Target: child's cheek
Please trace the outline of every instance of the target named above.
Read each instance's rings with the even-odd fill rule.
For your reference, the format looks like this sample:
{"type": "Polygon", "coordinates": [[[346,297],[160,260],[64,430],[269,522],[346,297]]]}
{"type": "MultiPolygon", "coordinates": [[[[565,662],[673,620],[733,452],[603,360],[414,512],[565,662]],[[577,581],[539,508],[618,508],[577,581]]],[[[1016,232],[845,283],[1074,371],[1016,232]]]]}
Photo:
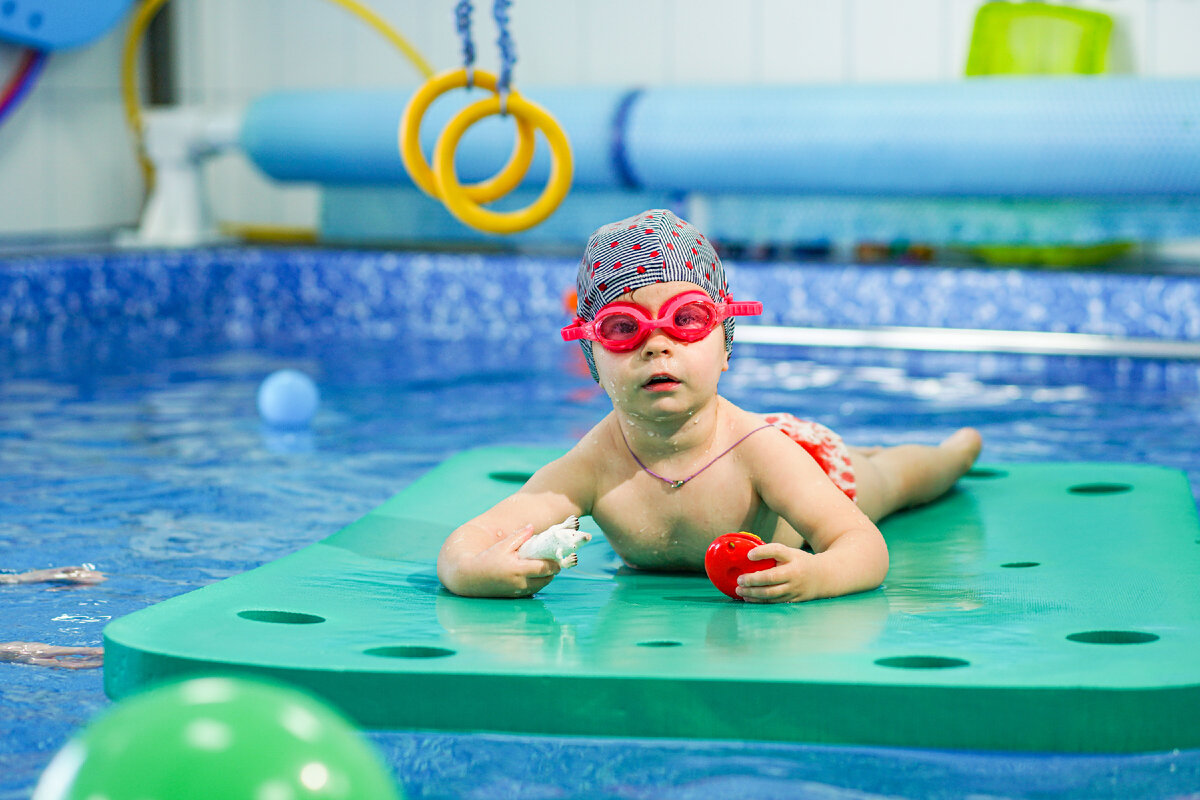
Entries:
{"type": "Polygon", "coordinates": [[[613,369],[614,365],[610,362],[608,354],[596,358],[597,373],[599,377],[599,384],[604,391],[615,405],[619,405],[622,399],[621,382],[618,378],[619,370],[613,369]]]}

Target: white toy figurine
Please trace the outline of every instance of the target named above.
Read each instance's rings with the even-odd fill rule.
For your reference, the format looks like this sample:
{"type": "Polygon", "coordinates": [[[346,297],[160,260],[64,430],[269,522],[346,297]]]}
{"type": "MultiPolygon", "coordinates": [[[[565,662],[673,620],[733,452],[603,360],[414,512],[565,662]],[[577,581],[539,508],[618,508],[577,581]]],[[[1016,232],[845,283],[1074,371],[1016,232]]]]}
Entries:
{"type": "Polygon", "coordinates": [[[578,562],[578,557],[575,551],[583,544],[591,540],[591,533],[578,531],[579,521],[573,514],[562,523],[553,526],[531,537],[519,548],[518,553],[522,558],[556,560],[562,568],[574,567],[578,562]]]}

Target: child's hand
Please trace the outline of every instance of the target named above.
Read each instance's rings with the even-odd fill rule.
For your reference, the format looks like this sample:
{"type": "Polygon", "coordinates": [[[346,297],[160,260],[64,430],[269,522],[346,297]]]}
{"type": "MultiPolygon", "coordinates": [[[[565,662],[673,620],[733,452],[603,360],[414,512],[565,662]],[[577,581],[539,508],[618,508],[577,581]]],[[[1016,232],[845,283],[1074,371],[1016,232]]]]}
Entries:
{"type": "Polygon", "coordinates": [[[765,570],[742,574],[738,579],[737,594],[747,602],[759,603],[795,602],[813,599],[818,596],[814,586],[814,555],[810,553],[778,543],[769,543],[754,548],[747,553],[747,558],[753,561],[775,559],[778,565],[765,570]]]}
{"type": "Polygon", "coordinates": [[[533,594],[546,586],[560,570],[558,563],[552,560],[522,558],[516,551],[535,533],[532,525],[526,525],[511,534],[501,534],[497,542],[477,554],[472,560],[468,571],[477,578],[474,582],[476,589],[481,589],[486,596],[523,596],[533,594]]]}

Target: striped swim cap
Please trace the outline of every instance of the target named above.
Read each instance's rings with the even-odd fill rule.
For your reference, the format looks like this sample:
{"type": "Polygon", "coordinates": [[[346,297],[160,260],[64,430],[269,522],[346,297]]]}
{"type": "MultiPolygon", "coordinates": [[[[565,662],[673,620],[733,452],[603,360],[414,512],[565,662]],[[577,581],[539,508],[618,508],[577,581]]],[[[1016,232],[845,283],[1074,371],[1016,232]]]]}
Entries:
{"type": "MultiPolygon", "coordinates": [[[[720,303],[728,299],[728,288],[722,263],[715,250],[697,228],[664,209],[651,209],[635,216],[598,228],[590,237],[577,274],[577,317],[590,321],[603,306],[638,288],[657,283],[676,281],[692,282],[702,288],[714,302],[720,303]]],[[[598,381],[591,341],[581,339],[580,344],[593,378],[598,381]]],[[[734,320],[730,318],[724,321],[726,352],[731,352],[734,320]]]]}

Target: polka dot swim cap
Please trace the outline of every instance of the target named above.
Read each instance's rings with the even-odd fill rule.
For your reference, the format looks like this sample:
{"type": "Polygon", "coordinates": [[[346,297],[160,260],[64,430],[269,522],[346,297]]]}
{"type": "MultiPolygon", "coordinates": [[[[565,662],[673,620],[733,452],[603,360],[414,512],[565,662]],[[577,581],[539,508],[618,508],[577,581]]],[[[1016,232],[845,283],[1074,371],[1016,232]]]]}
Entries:
{"type": "MultiPolygon", "coordinates": [[[[721,303],[729,297],[723,266],[713,247],[696,228],[666,209],[651,209],[635,216],[598,228],[590,237],[577,274],[577,316],[590,321],[602,307],[626,293],[651,284],[674,281],[687,281],[700,286],[714,302],[721,303]]],[[[593,379],[599,380],[592,351],[593,341],[580,340],[593,379]]],[[[731,352],[734,320],[730,318],[724,321],[726,352],[731,352]]]]}

